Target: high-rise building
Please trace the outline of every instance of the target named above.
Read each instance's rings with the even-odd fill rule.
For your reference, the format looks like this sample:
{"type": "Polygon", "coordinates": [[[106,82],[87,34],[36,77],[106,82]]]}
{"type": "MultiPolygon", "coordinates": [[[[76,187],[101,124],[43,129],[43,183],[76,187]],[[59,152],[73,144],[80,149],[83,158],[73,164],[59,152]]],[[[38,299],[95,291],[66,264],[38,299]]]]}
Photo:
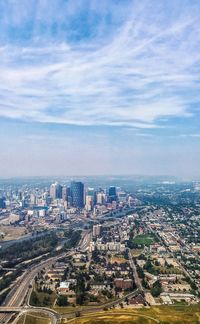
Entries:
{"type": "Polygon", "coordinates": [[[89,210],[93,210],[91,209],[96,205],[97,199],[96,190],[95,192],[94,188],[88,188],[86,193],[85,202],[85,206],[86,210],[91,211],[89,210]]]}
{"type": "Polygon", "coordinates": [[[93,197],[89,195],[86,195],[85,200],[85,208],[87,211],[91,211],[93,207],[93,197]]]}
{"type": "Polygon", "coordinates": [[[72,205],[75,207],[79,208],[83,208],[84,206],[84,184],[82,182],[78,182],[75,181],[71,182],[70,191],[70,192],[72,200],[72,205]]]}
{"type": "Polygon", "coordinates": [[[104,192],[101,192],[97,193],[97,204],[103,205],[104,204],[106,200],[106,196],[104,192]]]}
{"type": "Polygon", "coordinates": [[[52,199],[55,199],[56,197],[56,184],[52,184],[50,187],[50,195],[52,199]]]}
{"type": "Polygon", "coordinates": [[[30,201],[32,205],[36,205],[36,195],[35,194],[31,194],[30,197],[30,201]]]}
{"type": "Polygon", "coordinates": [[[102,227],[100,224],[96,224],[98,225],[94,225],[93,228],[93,236],[95,237],[100,236],[102,227]]]}
{"type": "Polygon", "coordinates": [[[3,209],[6,207],[5,200],[5,198],[0,198],[0,208],[3,209]]]}
{"type": "Polygon", "coordinates": [[[67,201],[67,195],[68,197],[67,192],[68,191],[66,186],[63,186],[62,191],[62,197],[63,201],[67,201]]]}
{"type": "Polygon", "coordinates": [[[127,196],[125,192],[118,192],[118,198],[119,202],[125,203],[127,200],[127,196]]]}
{"type": "Polygon", "coordinates": [[[21,200],[22,200],[22,191],[19,190],[18,193],[18,199],[21,200]]]}
{"type": "Polygon", "coordinates": [[[112,186],[110,186],[108,192],[108,200],[111,204],[112,201],[116,201],[117,196],[116,195],[116,187],[112,186]]]}
{"type": "Polygon", "coordinates": [[[56,182],[57,183],[52,184],[50,187],[50,194],[51,198],[56,199],[61,199],[62,197],[62,186],[56,182]]]}

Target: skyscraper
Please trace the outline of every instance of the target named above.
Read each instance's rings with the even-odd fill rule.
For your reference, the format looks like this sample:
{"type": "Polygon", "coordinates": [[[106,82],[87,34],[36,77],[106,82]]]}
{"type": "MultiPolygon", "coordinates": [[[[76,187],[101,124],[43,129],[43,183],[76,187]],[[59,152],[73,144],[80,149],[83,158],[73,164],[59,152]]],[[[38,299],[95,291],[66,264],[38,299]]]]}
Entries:
{"type": "Polygon", "coordinates": [[[100,192],[98,193],[97,194],[97,204],[101,204],[100,205],[104,204],[106,200],[106,196],[104,192],[100,192]]]}
{"type": "Polygon", "coordinates": [[[94,188],[88,188],[86,194],[85,201],[87,208],[85,209],[90,210],[91,210],[97,202],[97,198],[96,191],[95,192],[94,188]],[[91,208],[88,209],[89,205],[91,208]]]}
{"type": "Polygon", "coordinates": [[[50,194],[51,198],[56,199],[61,199],[62,197],[62,186],[56,182],[57,183],[52,184],[50,187],[50,194]]]}
{"type": "Polygon", "coordinates": [[[5,200],[5,198],[1,198],[0,196],[0,208],[2,208],[2,209],[6,207],[5,200]]]}
{"type": "Polygon", "coordinates": [[[67,195],[68,197],[67,192],[67,188],[68,187],[64,186],[62,188],[62,199],[65,201],[67,201],[67,195]]]}
{"type": "Polygon", "coordinates": [[[84,184],[82,182],[78,182],[72,181],[74,182],[71,182],[70,190],[72,199],[72,205],[75,207],[79,208],[83,208],[84,206],[84,184]]]}
{"type": "Polygon", "coordinates": [[[116,194],[116,187],[112,186],[110,186],[108,192],[108,198],[109,202],[116,201],[116,197],[117,199],[116,194]]]}
{"type": "Polygon", "coordinates": [[[102,227],[102,225],[98,224],[96,225],[94,225],[93,228],[93,237],[96,237],[100,235],[102,227]]]}
{"type": "Polygon", "coordinates": [[[91,211],[93,207],[93,197],[89,195],[86,195],[85,200],[85,208],[87,211],[91,211]]]}

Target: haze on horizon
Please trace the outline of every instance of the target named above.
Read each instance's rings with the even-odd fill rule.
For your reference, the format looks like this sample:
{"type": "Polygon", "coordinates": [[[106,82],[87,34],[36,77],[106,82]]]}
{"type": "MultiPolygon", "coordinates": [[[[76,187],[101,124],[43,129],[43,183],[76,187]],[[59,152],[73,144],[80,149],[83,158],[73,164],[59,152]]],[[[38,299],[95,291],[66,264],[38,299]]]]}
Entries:
{"type": "Polygon", "coordinates": [[[76,0],[1,0],[0,6],[0,177],[25,176],[93,175],[116,174],[170,175],[185,178],[198,178],[200,174],[200,111],[199,107],[200,97],[200,4],[198,0],[143,0],[139,1],[135,0],[76,0]]]}

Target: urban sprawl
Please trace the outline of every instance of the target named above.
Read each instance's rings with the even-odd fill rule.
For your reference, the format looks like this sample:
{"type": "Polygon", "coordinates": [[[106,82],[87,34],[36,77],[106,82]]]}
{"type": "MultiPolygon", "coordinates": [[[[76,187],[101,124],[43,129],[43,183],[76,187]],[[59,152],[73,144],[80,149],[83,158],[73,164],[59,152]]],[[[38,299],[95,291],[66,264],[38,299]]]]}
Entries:
{"type": "Polygon", "coordinates": [[[150,307],[157,305],[198,304],[200,297],[200,182],[177,183],[173,181],[133,182],[132,186],[121,181],[119,185],[103,185],[99,189],[98,180],[93,181],[93,187],[80,181],[62,181],[51,183],[36,180],[32,181],[4,181],[0,185],[0,323],[7,323],[23,309],[40,309],[59,321],[62,317],[67,319],[80,316],[87,312],[105,311],[114,308],[150,307]],[[63,307],[70,310],[62,316],[57,310],[63,307]]]}

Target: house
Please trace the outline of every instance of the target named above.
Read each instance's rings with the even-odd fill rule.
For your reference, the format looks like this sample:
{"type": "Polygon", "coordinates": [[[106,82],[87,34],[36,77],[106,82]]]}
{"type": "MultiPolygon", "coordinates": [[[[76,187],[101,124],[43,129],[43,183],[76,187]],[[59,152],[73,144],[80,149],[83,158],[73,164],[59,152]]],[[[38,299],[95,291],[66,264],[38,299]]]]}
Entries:
{"type": "Polygon", "coordinates": [[[133,281],[132,279],[116,278],[114,281],[114,283],[116,288],[127,289],[131,289],[133,286],[133,281]]]}
{"type": "Polygon", "coordinates": [[[129,299],[129,304],[132,305],[145,305],[145,301],[144,297],[140,294],[136,296],[129,299]]]}

